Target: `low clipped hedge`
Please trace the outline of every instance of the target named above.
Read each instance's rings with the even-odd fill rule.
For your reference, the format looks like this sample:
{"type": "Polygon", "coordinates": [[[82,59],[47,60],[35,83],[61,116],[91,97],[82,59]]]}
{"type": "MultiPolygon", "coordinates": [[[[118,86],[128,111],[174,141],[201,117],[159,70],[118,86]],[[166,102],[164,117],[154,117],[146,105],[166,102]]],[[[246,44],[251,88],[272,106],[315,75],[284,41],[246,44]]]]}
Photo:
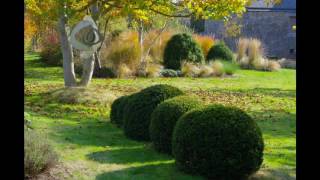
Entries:
{"type": "Polygon", "coordinates": [[[261,131],[254,120],[248,115],[240,109],[233,107],[225,107],[221,105],[211,105],[204,108],[196,109],[189,112],[182,116],[178,121],[174,130],[172,142],[172,148],[178,169],[191,174],[195,174],[204,176],[210,179],[242,179],[247,177],[259,169],[263,161],[263,153],[264,145],[261,131]]]}
{"type": "Polygon", "coordinates": [[[123,112],[124,108],[128,101],[128,98],[131,96],[121,96],[112,103],[111,108],[110,115],[110,119],[111,123],[115,124],[119,127],[122,127],[123,121],[123,112]]]}
{"type": "Polygon", "coordinates": [[[158,104],[167,99],[184,94],[181,90],[175,87],[168,85],[155,85],[142,90],[140,92],[135,94],[131,96],[126,105],[124,109],[124,122],[123,127],[125,135],[129,138],[136,140],[141,140],[146,141],[150,140],[149,133],[149,126],[151,118],[151,114],[158,104]]]}
{"type": "Polygon", "coordinates": [[[206,58],[208,62],[209,61],[212,61],[218,59],[233,62],[235,61],[235,58],[233,54],[232,50],[230,50],[228,46],[223,42],[220,42],[211,47],[206,58]]]}
{"type": "Polygon", "coordinates": [[[202,101],[194,97],[186,96],[180,96],[170,99],[166,100],[158,105],[156,109],[153,112],[151,116],[151,121],[149,129],[150,137],[155,149],[160,152],[171,154],[172,135],[175,125],[177,121],[183,114],[192,109],[197,108],[202,106],[202,101]]]}
{"type": "Polygon", "coordinates": [[[166,77],[178,77],[178,72],[172,69],[164,69],[160,72],[161,76],[166,77]]]}
{"type": "Polygon", "coordinates": [[[204,63],[205,59],[201,48],[192,37],[191,35],[184,33],[180,34],[177,34],[173,36],[172,37],[168,42],[166,46],[164,51],[164,55],[163,59],[165,68],[170,69],[178,70],[182,67],[181,66],[182,61],[184,61],[196,63],[204,63]]]}

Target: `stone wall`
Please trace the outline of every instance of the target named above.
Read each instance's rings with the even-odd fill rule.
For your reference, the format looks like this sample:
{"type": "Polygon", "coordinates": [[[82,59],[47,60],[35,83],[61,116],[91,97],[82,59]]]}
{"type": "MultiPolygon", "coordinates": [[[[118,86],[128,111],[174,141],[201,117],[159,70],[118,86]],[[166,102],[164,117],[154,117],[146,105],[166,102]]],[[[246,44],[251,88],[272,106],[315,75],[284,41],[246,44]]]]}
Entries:
{"type": "MultiPolygon", "coordinates": [[[[264,45],[267,56],[275,56],[281,58],[286,58],[295,59],[296,53],[295,54],[296,46],[296,37],[295,33],[292,29],[292,25],[295,25],[295,13],[288,12],[260,11],[250,11],[245,13],[240,21],[242,25],[241,34],[239,37],[251,37],[260,39],[264,45]]],[[[213,21],[205,21],[205,30],[204,34],[208,34],[213,35],[218,39],[222,39],[229,45],[232,50],[236,50],[236,40],[239,38],[234,38],[226,37],[225,32],[225,28],[223,22],[213,21]]]]}

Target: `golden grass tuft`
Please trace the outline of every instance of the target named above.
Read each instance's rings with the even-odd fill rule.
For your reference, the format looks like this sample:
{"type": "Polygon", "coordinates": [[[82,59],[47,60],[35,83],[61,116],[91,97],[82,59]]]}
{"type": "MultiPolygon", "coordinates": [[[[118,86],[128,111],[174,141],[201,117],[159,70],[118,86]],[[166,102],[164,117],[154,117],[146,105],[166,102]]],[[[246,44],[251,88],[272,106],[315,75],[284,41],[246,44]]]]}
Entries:
{"type": "Polygon", "coordinates": [[[134,72],[135,71],[133,71],[125,64],[120,64],[116,70],[117,77],[120,78],[127,78],[132,76],[134,72]]]}
{"type": "Polygon", "coordinates": [[[206,57],[211,47],[214,45],[215,41],[213,37],[209,36],[197,35],[193,35],[193,37],[195,40],[200,46],[202,50],[205,57],[206,57]]]}
{"type": "MultiPolygon", "coordinates": [[[[112,67],[116,72],[120,68],[122,68],[121,73],[124,69],[123,65],[124,63],[127,67],[125,69],[129,68],[132,72],[136,71],[140,63],[141,52],[140,47],[138,41],[138,36],[137,32],[128,31],[128,32],[121,33],[118,37],[111,41],[107,48],[103,49],[101,53],[101,58],[102,64],[103,66],[112,67]]],[[[119,75],[117,76],[121,76],[123,75],[119,75]]]]}
{"type": "Polygon", "coordinates": [[[279,62],[275,61],[268,61],[267,69],[270,71],[279,71],[281,68],[281,66],[279,62]]]}
{"type": "Polygon", "coordinates": [[[200,68],[199,77],[208,77],[212,76],[214,71],[212,67],[213,66],[205,65],[201,65],[200,68]]]}
{"type": "Polygon", "coordinates": [[[237,43],[237,61],[239,62],[247,56],[247,54],[246,54],[248,49],[249,39],[245,38],[240,38],[237,43]]]}
{"type": "MultiPolygon", "coordinates": [[[[161,33],[161,34],[152,46],[150,50],[150,54],[149,54],[155,63],[162,63],[163,61],[163,54],[167,43],[174,34],[174,32],[170,30],[168,30],[161,33]]],[[[158,32],[154,31],[150,31],[150,32],[146,34],[146,37],[144,41],[145,49],[148,49],[150,46],[147,45],[151,44],[154,39],[158,34],[158,32]]]]}
{"type": "Polygon", "coordinates": [[[181,71],[183,75],[183,76],[190,77],[198,77],[198,76],[200,72],[200,68],[196,65],[192,63],[188,62],[183,62],[182,64],[181,71]]]}
{"type": "MultiPolygon", "coordinates": [[[[252,64],[254,63],[252,62],[259,63],[260,63],[260,62],[257,61],[262,61],[262,58],[264,57],[264,52],[261,41],[255,38],[251,38],[249,41],[248,46],[248,53],[249,63],[252,64]]],[[[261,62],[262,63],[264,62],[261,62]]]]}
{"type": "Polygon", "coordinates": [[[151,63],[147,65],[146,69],[146,73],[147,77],[155,78],[156,77],[160,77],[161,74],[160,73],[163,68],[163,66],[158,64],[151,64],[151,63]]]}
{"type": "Polygon", "coordinates": [[[213,71],[213,75],[216,76],[222,76],[224,73],[224,67],[223,63],[219,60],[217,60],[213,61],[210,65],[212,67],[213,71]]]}
{"type": "Polygon", "coordinates": [[[56,100],[62,103],[71,104],[99,104],[110,105],[116,97],[115,95],[107,91],[105,91],[101,89],[95,88],[75,87],[71,87],[67,88],[64,88],[56,90],[53,91],[48,94],[49,95],[49,99],[54,100],[56,100]]]}

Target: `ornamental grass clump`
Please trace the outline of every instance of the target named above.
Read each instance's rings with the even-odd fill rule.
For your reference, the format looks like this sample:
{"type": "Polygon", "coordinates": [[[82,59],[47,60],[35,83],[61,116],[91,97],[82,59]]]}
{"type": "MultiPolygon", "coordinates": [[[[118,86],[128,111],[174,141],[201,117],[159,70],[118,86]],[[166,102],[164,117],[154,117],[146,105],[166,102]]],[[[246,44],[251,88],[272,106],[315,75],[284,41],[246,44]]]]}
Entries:
{"type": "Polygon", "coordinates": [[[24,169],[25,177],[27,178],[31,178],[45,171],[55,165],[58,161],[58,156],[51,145],[49,143],[47,139],[33,130],[27,129],[25,129],[24,134],[24,169]]]}
{"type": "Polygon", "coordinates": [[[198,77],[199,74],[201,70],[200,69],[197,64],[192,63],[190,62],[184,61],[182,64],[181,71],[182,75],[186,77],[198,77]]]}

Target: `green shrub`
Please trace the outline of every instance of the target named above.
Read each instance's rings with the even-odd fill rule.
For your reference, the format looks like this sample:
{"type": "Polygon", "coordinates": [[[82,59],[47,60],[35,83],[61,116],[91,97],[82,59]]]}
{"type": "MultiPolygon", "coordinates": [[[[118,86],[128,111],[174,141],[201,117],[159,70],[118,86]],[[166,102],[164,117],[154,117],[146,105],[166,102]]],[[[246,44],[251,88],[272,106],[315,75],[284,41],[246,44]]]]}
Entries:
{"type": "Polygon", "coordinates": [[[123,114],[124,108],[128,101],[128,98],[131,96],[121,96],[113,102],[111,106],[110,119],[111,123],[113,123],[117,125],[118,127],[122,127],[123,121],[123,114]]]}
{"type": "Polygon", "coordinates": [[[183,77],[183,74],[181,70],[177,70],[176,72],[177,72],[178,77],[183,77]]]}
{"type": "Polygon", "coordinates": [[[173,36],[172,37],[168,42],[165,48],[164,53],[164,66],[169,69],[172,69],[179,70],[181,66],[182,61],[186,61],[196,63],[204,63],[204,58],[203,53],[201,48],[193,39],[190,35],[184,33],[182,34],[177,34],[173,36]]]}
{"type": "Polygon", "coordinates": [[[259,169],[263,160],[263,153],[264,145],[261,131],[254,120],[248,115],[240,109],[233,107],[225,107],[221,105],[210,105],[208,107],[192,110],[181,117],[176,124],[173,135],[172,149],[178,169],[191,174],[196,174],[204,176],[210,179],[241,179],[247,177],[259,169]]]}
{"type": "Polygon", "coordinates": [[[196,98],[188,96],[178,96],[173,98],[166,100],[158,105],[156,109],[153,112],[151,116],[151,121],[149,129],[150,137],[151,141],[152,141],[154,146],[157,151],[169,154],[171,154],[171,150],[172,136],[175,125],[178,119],[185,113],[190,110],[201,106],[202,102],[196,98]]]}
{"type": "Polygon", "coordinates": [[[24,136],[24,167],[25,177],[32,177],[37,175],[41,173],[49,168],[56,163],[58,158],[56,153],[53,151],[52,146],[48,143],[47,139],[33,131],[25,129],[24,136]]]}
{"type": "MultiPolygon", "coordinates": [[[[108,67],[103,67],[99,68],[98,66],[95,66],[95,69],[94,69],[92,77],[97,78],[115,78],[116,76],[116,74],[112,68],[108,67]]],[[[77,65],[76,63],[74,67],[75,69],[75,73],[79,76],[83,75],[82,74],[83,69],[82,64],[77,63],[77,65]]]]}
{"type": "Polygon", "coordinates": [[[235,59],[233,53],[228,47],[228,46],[224,44],[226,43],[220,42],[211,47],[211,48],[208,53],[207,57],[207,61],[216,60],[216,59],[220,59],[232,62],[236,60],[235,59]]]}
{"type": "Polygon", "coordinates": [[[183,94],[183,92],[177,88],[167,85],[155,85],[142,90],[140,92],[135,94],[131,96],[124,110],[124,122],[123,126],[125,135],[131,139],[140,140],[150,140],[149,133],[149,126],[151,118],[151,114],[158,104],[167,99],[183,94]]]}
{"type": "Polygon", "coordinates": [[[178,72],[172,69],[164,69],[160,72],[163,77],[178,77],[178,72]]]}
{"type": "Polygon", "coordinates": [[[49,44],[49,43],[44,46],[40,53],[42,63],[43,61],[46,65],[53,66],[62,66],[63,60],[62,54],[60,46],[60,44],[49,44]]]}
{"type": "Polygon", "coordinates": [[[100,78],[115,78],[116,76],[116,74],[112,68],[108,67],[103,67],[99,68],[95,68],[93,75],[93,77],[100,78]]]}
{"type": "MultiPolygon", "coordinates": [[[[99,68],[97,64],[95,62],[94,69],[92,77],[97,78],[115,78],[116,76],[116,74],[114,70],[110,67],[106,67],[106,66],[102,64],[101,66],[103,67],[99,68]]],[[[74,69],[75,73],[79,76],[82,76],[83,69],[83,65],[81,61],[79,56],[75,55],[74,62],[74,69]]]]}
{"type": "Polygon", "coordinates": [[[225,61],[221,61],[223,65],[224,73],[228,75],[232,75],[239,69],[239,65],[237,63],[233,62],[225,61]]]}

